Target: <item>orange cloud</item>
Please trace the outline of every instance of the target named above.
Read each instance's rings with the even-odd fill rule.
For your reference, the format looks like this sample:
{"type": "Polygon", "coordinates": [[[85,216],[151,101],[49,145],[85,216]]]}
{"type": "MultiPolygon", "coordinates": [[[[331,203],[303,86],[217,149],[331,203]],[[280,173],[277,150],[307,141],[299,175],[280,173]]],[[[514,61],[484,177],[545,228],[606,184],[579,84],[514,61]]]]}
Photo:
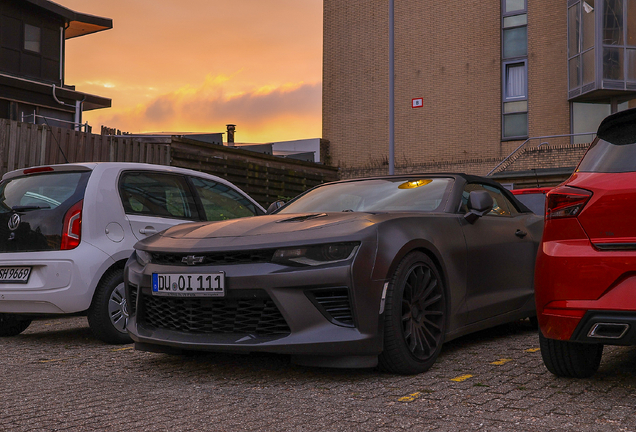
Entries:
{"type": "Polygon", "coordinates": [[[113,29],[69,40],[66,45],[66,84],[77,85],[76,90],[111,98],[113,108],[84,113],[84,118],[97,130],[101,124],[132,132],[153,131],[225,131],[225,123],[237,123],[237,141],[261,142],[321,136],[322,22],[322,0],[164,0],[160,2],[145,0],[56,0],[63,5],[79,12],[113,18],[113,29]],[[200,77],[207,77],[203,84],[200,77]]]}
{"type": "Polygon", "coordinates": [[[321,84],[290,84],[271,89],[256,89],[229,97],[223,86],[226,80],[208,78],[203,85],[195,89],[189,86],[155,98],[147,103],[112,113],[96,111],[85,116],[91,124],[96,122],[130,132],[159,132],[163,131],[180,132],[223,132],[227,123],[237,124],[237,142],[262,142],[304,138],[320,136],[321,100],[321,84]],[[144,129],[140,130],[138,125],[143,125],[144,129]]]}

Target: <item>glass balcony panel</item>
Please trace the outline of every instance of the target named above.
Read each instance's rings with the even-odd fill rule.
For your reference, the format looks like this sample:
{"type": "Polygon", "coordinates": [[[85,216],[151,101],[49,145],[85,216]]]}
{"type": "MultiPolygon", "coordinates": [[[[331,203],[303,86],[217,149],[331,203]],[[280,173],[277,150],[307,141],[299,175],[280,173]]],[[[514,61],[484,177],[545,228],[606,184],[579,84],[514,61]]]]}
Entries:
{"type": "Polygon", "coordinates": [[[623,45],[623,0],[604,0],[603,27],[603,45],[623,45]]]}
{"type": "Polygon", "coordinates": [[[503,32],[503,57],[506,58],[518,57],[527,55],[527,26],[509,29],[505,29],[503,32]]]}
{"type": "MultiPolygon", "coordinates": [[[[587,0],[582,2],[581,20],[582,24],[581,34],[582,42],[582,50],[584,51],[594,46],[595,42],[595,10],[594,6],[595,2],[594,0],[587,0]]],[[[634,1],[635,5],[636,1],[634,1]]]]}
{"type": "Polygon", "coordinates": [[[613,48],[605,47],[603,51],[603,78],[613,80],[624,80],[623,67],[623,48],[613,48]]]}
{"type": "Polygon", "coordinates": [[[580,14],[580,2],[568,9],[568,52],[569,58],[580,53],[580,36],[579,32],[580,26],[579,20],[580,14]]]}
{"type": "Polygon", "coordinates": [[[577,56],[569,60],[569,86],[570,90],[577,88],[581,85],[580,78],[580,56],[577,56]]]}
{"type": "Polygon", "coordinates": [[[627,75],[627,81],[636,81],[636,49],[626,49],[627,75]]]}
{"type": "Polygon", "coordinates": [[[582,71],[583,79],[582,83],[587,84],[595,81],[595,67],[596,69],[595,60],[594,49],[590,49],[592,50],[587,51],[582,54],[582,71]]]}
{"type": "MultiPolygon", "coordinates": [[[[576,103],[572,103],[572,133],[578,133],[595,132],[603,119],[611,113],[611,105],[608,103],[576,103]]],[[[593,135],[583,135],[574,137],[574,143],[590,143],[594,137],[593,135]]]]}
{"type": "Polygon", "coordinates": [[[636,46],[636,0],[626,0],[627,18],[626,17],[627,32],[627,36],[626,45],[631,46],[636,46]]]}

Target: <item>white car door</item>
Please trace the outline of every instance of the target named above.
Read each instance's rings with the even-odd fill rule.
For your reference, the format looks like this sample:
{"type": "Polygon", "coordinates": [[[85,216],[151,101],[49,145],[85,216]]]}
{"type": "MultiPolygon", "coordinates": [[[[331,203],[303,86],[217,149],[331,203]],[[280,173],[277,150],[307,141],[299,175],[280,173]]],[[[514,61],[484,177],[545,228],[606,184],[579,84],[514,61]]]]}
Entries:
{"type": "Polygon", "coordinates": [[[119,191],[126,215],[136,239],[141,240],[177,224],[199,220],[195,201],[184,175],[149,171],[137,171],[131,170],[123,173],[120,178],[119,191]]]}

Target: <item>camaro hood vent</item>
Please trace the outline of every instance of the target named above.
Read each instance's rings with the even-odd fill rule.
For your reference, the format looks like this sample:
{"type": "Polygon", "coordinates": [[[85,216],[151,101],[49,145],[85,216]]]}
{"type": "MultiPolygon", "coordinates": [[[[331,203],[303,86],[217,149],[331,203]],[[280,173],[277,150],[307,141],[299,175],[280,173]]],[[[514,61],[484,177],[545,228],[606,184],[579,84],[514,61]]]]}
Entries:
{"type": "Polygon", "coordinates": [[[277,221],[278,223],[291,222],[302,222],[307,220],[319,218],[329,216],[325,213],[320,213],[318,214],[311,214],[294,217],[277,221]]]}

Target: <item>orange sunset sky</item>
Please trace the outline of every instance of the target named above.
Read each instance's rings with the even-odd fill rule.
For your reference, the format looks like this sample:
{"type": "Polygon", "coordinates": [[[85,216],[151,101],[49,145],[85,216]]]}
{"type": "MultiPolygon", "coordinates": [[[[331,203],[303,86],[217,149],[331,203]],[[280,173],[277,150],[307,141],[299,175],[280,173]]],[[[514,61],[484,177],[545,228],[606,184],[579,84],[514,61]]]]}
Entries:
{"type": "Polygon", "coordinates": [[[66,44],[66,81],[79,91],[112,98],[112,108],[85,112],[84,117],[98,134],[100,124],[132,133],[151,132],[224,132],[228,123],[236,123],[236,142],[266,142],[321,137],[322,0],[54,0],[75,11],[113,19],[113,29],[68,40],[66,44]]]}

